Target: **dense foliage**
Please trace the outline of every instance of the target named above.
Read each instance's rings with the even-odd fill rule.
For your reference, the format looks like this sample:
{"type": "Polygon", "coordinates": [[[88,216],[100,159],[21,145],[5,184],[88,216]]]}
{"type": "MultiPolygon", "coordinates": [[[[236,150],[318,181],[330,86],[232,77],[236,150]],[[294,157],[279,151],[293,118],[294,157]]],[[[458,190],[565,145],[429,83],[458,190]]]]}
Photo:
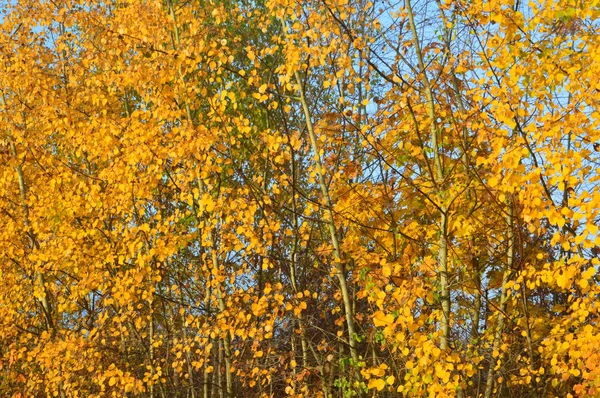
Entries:
{"type": "Polygon", "coordinates": [[[0,395],[8,397],[352,397],[530,397],[600,396],[599,254],[600,188],[600,7],[597,0],[487,0],[300,0],[108,0],[17,0],[0,2],[0,395]]]}

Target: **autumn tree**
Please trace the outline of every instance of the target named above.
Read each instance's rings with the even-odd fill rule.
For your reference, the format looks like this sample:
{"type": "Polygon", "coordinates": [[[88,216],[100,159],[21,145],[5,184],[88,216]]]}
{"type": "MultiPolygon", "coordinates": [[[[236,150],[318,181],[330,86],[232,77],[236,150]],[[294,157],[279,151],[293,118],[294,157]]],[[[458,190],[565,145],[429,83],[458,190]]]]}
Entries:
{"type": "Polygon", "coordinates": [[[2,396],[294,397],[407,396],[511,397],[516,396],[597,396],[600,376],[598,344],[598,176],[599,6],[594,1],[478,2],[358,0],[255,1],[150,1],[110,2],[21,0],[2,3],[0,38],[0,276],[0,392],[2,396]]]}

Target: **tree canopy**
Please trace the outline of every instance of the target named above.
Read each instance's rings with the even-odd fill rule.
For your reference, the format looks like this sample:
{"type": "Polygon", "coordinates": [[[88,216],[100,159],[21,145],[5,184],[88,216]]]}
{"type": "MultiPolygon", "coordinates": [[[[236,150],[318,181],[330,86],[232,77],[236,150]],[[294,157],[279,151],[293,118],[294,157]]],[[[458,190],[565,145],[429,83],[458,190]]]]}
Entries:
{"type": "Polygon", "coordinates": [[[0,3],[0,395],[8,397],[348,397],[591,397],[600,395],[600,235],[600,6],[597,0],[486,0],[255,0],[13,0],[0,3]]]}

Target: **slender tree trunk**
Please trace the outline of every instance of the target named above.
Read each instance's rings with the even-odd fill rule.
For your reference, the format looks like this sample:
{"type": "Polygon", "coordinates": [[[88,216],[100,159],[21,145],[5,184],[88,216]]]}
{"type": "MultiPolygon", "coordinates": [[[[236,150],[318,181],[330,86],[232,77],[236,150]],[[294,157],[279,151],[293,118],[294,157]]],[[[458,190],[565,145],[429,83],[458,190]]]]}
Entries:
{"type": "MultiPolygon", "coordinates": [[[[205,353],[205,357],[203,365],[203,398],[209,398],[209,377],[210,375],[208,371],[207,371],[210,354],[205,353]]],[[[211,340],[209,338],[208,342],[209,346],[211,344],[211,340]]]]}
{"type": "Polygon", "coordinates": [[[442,186],[445,178],[440,152],[438,140],[438,131],[436,123],[436,113],[432,87],[427,74],[413,12],[410,0],[406,0],[406,9],[409,19],[410,27],[413,38],[413,43],[416,53],[425,95],[428,104],[427,111],[431,126],[431,141],[433,149],[434,161],[434,177],[438,192],[440,216],[439,227],[440,234],[439,241],[438,264],[438,270],[440,281],[440,292],[442,308],[442,312],[440,346],[441,350],[446,350],[448,346],[450,327],[450,317],[451,299],[448,278],[448,208],[445,204],[446,195],[442,186]]]}
{"type": "MultiPolygon", "coordinates": [[[[211,359],[211,355],[212,347],[211,344],[214,343],[208,335],[208,345],[211,349],[206,353],[206,348],[204,353],[203,372],[203,398],[209,398],[209,378],[210,374],[208,371],[208,365],[211,359]]],[[[205,294],[204,303],[207,308],[211,308],[211,298],[210,275],[207,275],[205,290],[205,294]]],[[[217,368],[213,366],[213,372],[216,372],[217,368]]],[[[213,386],[210,390],[214,391],[214,383],[213,386]]]]}
{"type": "Polygon", "coordinates": [[[154,334],[153,320],[152,311],[152,300],[150,303],[150,318],[148,327],[149,341],[149,354],[150,370],[152,378],[151,379],[149,388],[150,398],[154,398],[154,376],[155,372],[154,367],[154,348],[153,344],[154,334]]]}
{"type": "MultiPolygon", "coordinates": [[[[231,363],[231,345],[229,333],[229,332],[222,338],[224,362],[225,364],[225,393],[226,398],[233,398],[233,383],[231,371],[232,364],[231,363]]],[[[217,285],[216,291],[218,307],[220,312],[223,313],[226,311],[226,306],[220,285],[217,285]]],[[[211,254],[213,269],[218,270],[219,268],[219,263],[214,245],[211,250],[211,254]]]]}
{"type": "MultiPolygon", "coordinates": [[[[481,276],[479,270],[475,268],[473,270],[474,274],[473,281],[475,290],[474,297],[474,305],[473,310],[472,321],[471,340],[473,341],[478,338],[479,334],[479,329],[481,306],[481,276]]],[[[477,267],[477,260],[474,260],[474,267],[477,267]]]]}
{"type": "Polygon", "coordinates": [[[217,380],[218,390],[218,394],[219,398],[224,398],[225,387],[223,385],[221,368],[223,361],[223,341],[220,337],[218,340],[218,348],[217,353],[218,361],[217,380]]]}
{"type": "MultiPolygon", "coordinates": [[[[186,356],[186,361],[187,369],[189,376],[190,385],[191,393],[191,398],[196,398],[195,384],[194,379],[194,370],[192,365],[191,354],[190,350],[186,350],[185,354],[186,356]]],[[[192,341],[188,340],[187,327],[185,319],[183,319],[183,323],[182,327],[183,333],[183,339],[187,347],[192,346],[192,341]]]]}
{"type": "MultiPolygon", "coordinates": [[[[507,294],[507,284],[510,272],[512,268],[514,260],[514,242],[513,219],[513,205],[510,201],[506,218],[508,227],[507,236],[507,260],[503,275],[500,298],[500,304],[499,313],[493,340],[492,351],[490,358],[490,363],[486,383],[486,387],[484,395],[485,398],[490,398],[492,397],[495,375],[496,362],[493,355],[494,353],[499,351],[502,340],[502,334],[504,326],[504,316],[506,308],[507,294]]],[[[501,354],[498,353],[498,362],[501,361],[501,354]]]]}
{"type": "Polygon", "coordinates": [[[325,201],[325,206],[324,210],[329,230],[330,237],[333,248],[336,270],[336,275],[339,283],[343,301],[348,332],[348,341],[351,357],[356,365],[359,360],[356,347],[356,333],[354,323],[354,315],[352,305],[352,300],[347,285],[345,268],[341,256],[341,251],[333,214],[331,197],[325,179],[325,170],[321,161],[320,154],[320,149],[317,142],[312,122],[312,117],[305,96],[302,81],[298,72],[295,72],[296,83],[300,86],[299,92],[306,125],[317,169],[318,179],[321,192],[325,201]]]}

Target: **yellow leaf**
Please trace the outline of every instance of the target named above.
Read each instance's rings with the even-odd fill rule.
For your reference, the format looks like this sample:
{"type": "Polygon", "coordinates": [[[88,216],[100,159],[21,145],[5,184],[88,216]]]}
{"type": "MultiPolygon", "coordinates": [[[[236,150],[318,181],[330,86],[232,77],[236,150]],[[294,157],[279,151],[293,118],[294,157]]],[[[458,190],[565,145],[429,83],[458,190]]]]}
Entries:
{"type": "Polygon", "coordinates": [[[378,327],[383,326],[387,326],[391,325],[394,321],[394,317],[391,313],[386,315],[381,311],[377,311],[373,316],[373,321],[375,326],[378,327]]]}
{"type": "Polygon", "coordinates": [[[378,390],[376,391],[381,391],[385,387],[386,383],[383,379],[370,379],[368,384],[368,388],[371,389],[375,388],[378,390]]]}
{"type": "Polygon", "coordinates": [[[589,268],[581,274],[582,278],[588,279],[592,278],[595,274],[596,273],[596,269],[593,267],[591,267],[589,268]]]}
{"type": "Polygon", "coordinates": [[[561,273],[561,274],[557,276],[556,281],[557,285],[562,288],[568,288],[570,284],[570,279],[566,273],[561,273]]]}

